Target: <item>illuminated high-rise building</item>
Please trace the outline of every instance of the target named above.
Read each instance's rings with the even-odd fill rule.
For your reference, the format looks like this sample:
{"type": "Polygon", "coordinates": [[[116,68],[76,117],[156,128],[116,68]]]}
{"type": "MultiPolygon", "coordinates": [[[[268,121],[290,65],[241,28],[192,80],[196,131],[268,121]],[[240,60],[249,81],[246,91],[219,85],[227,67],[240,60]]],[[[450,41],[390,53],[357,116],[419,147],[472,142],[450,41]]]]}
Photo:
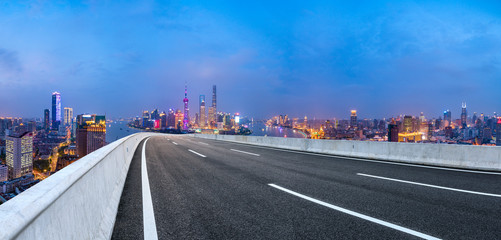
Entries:
{"type": "Polygon", "coordinates": [[[201,127],[205,127],[207,120],[206,121],[206,116],[205,95],[200,95],[199,100],[199,126],[201,127]]]}
{"type": "Polygon", "coordinates": [[[215,112],[213,107],[211,107],[213,106],[209,107],[208,112],[208,124],[210,127],[214,127],[216,125],[217,121],[217,113],[215,112]],[[216,119],[213,117],[216,116],[216,119]]]}
{"type": "Polygon", "coordinates": [[[451,112],[450,110],[446,110],[445,112],[444,110],[444,127],[447,127],[452,125],[452,121],[451,112]]]}
{"type": "Polygon", "coordinates": [[[403,121],[404,127],[403,125],[404,129],[404,132],[409,133],[413,132],[414,131],[413,126],[413,120],[412,116],[410,116],[406,115],[405,117],[404,115],[404,123],[403,121]]]}
{"type": "Polygon", "coordinates": [[[497,122],[496,131],[496,146],[501,146],[501,118],[499,118],[497,122]]]}
{"type": "Polygon", "coordinates": [[[6,163],[8,168],[9,174],[10,179],[18,178],[28,174],[31,174],[33,169],[33,133],[29,132],[24,133],[19,135],[9,136],[6,137],[6,163]]]}
{"type": "Polygon", "coordinates": [[[399,129],[397,123],[392,119],[391,123],[389,124],[388,125],[388,142],[398,142],[399,140],[399,135],[398,137],[399,131],[399,129]]]}
{"type": "Polygon", "coordinates": [[[142,123],[142,127],[144,128],[148,127],[148,123],[150,119],[150,115],[149,111],[145,110],[144,112],[143,110],[142,123]]]}
{"type": "Polygon", "coordinates": [[[357,126],[357,111],[355,110],[351,110],[350,123],[350,127],[352,128],[356,128],[357,126]]]}
{"type": "Polygon", "coordinates": [[[189,112],[188,103],[189,101],[187,95],[187,87],[185,84],[185,96],[183,100],[184,106],[183,126],[184,131],[185,130],[188,130],[190,121],[189,118],[189,112]]]}
{"type": "Polygon", "coordinates": [[[52,93],[52,129],[58,130],[61,122],[61,97],[60,93],[56,92],[52,93]]]}
{"type": "Polygon", "coordinates": [[[214,122],[217,122],[217,100],[216,89],[216,85],[213,85],[212,103],[213,113],[213,115],[211,117],[214,122]]]}
{"type": "Polygon", "coordinates": [[[73,122],[73,109],[68,107],[65,107],[64,110],[64,125],[67,126],[71,126],[73,122]]]}
{"type": "Polygon", "coordinates": [[[166,128],[167,126],[167,116],[165,112],[161,112],[163,113],[160,113],[159,118],[160,116],[160,119],[161,123],[160,121],[161,128],[166,128]]]}
{"type": "Polygon", "coordinates": [[[160,115],[159,117],[159,113],[158,109],[156,109],[152,111],[150,117],[152,120],[156,120],[159,119],[160,115]]]}
{"type": "Polygon", "coordinates": [[[183,127],[183,123],[184,115],[182,111],[178,109],[177,111],[176,109],[175,118],[175,127],[176,129],[181,130],[183,127]]]}
{"type": "Polygon", "coordinates": [[[176,126],[176,118],[175,111],[173,109],[169,109],[167,119],[167,127],[170,128],[175,128],[176,126]]]}
{"type": "Polygon", "coordinates": [[[78,115],[77,118],[76,144],[77,150],[77,156],[82,157],[106,145],[106,121],[105,116],[95,115],[78,115]]]}
{"type": "Polygon", "coordinates": [[[50,127],[50,113],[49,109],[45,109],[44,112],[44,120],[43,124],[44,124],[43,126],[45,130],[48,130],[50,127]]]}
{"type": "Polygon", "coordinates": [[[461,124],[462,128],[466,128],[467,126],[467,114],[466,103],[462,103],[461,120],[461,124]]]}

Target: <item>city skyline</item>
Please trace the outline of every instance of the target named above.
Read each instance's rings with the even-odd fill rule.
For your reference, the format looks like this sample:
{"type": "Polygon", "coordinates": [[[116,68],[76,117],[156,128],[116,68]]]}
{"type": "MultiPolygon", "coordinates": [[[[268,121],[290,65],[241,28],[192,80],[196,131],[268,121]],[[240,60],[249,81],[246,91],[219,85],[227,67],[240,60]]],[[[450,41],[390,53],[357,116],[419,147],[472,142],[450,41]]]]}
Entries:
{"type": "Polygon", "coordinates": [[[501,87],[499,57],[501,31],[499,2],[442,2],[438,3],[403,1],[384,3],[374,1],[363,5],[348,3],[323,2],[317,3],[291,3],[282,9],[275,3],[264,6],[260,3],[251,3],[244,8],[233,3],[217,4],[191,2],[171,5],[148,2],[122,4],[93,2],[88,4],[43,2],[23,5],[6,1],[0,10],[0,22],[9,22],[0,31],[0,37],[5,40],[0,47],[0,85],[4,91],[0,98],[2,116],[39,117],[47,102],[44,93],[57,90],[66,97],[62,105],[74,107],[75,112],[100,112],[113,118],[135,116],[137,109],[168,108],[179,103],[179,91],[186,81],[190,87],[189,99],[197,99],[199,94],[209,95],[208,85],[218,85],[221,91],[219,106],[230,112],[244,112],[257,118],[266,118],[278,112],[327,118],[342,116],[351,109],[357,109],[363,117],[379,118],[404,114],[417,115],[421,112],[433,117],[445,109],[456,111],[458,103],[467,102],[470,109],[486,113],[501,112],[496,90],[501,87]]]}

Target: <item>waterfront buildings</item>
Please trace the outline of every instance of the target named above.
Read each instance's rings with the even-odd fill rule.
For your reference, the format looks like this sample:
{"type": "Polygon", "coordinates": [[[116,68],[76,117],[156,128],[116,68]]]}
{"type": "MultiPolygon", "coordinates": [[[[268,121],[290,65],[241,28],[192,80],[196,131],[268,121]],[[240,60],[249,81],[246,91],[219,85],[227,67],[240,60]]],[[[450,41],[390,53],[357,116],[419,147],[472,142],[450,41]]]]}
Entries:
{"type": "Polygon", "coordinates": [[[392,120],[392,121],[388,126],[388,141],[391,142],[398,142],[399,140],[399,131],[398,126],[394,120],[392,120]]]}
{"type": "Polygon", "coordinates": [[[189,101],[187,95],[187,87],[185,84],[185,96],[183,100],[184,106],[183,126],[183,130],[188,130],[190,123],[189,112],[188,103],[189,101]]]}
{"type": "Polygon", "coordinates": [[[218,122],[217,115],[217,100],[216,85],[213,85],[212,102],[212,111],[211,120],[213,127],[218,122]]]}
{"type": "Polygon", "coordinates": [[[201,127],[205,127],[206,123],[206,116],[205,95],[200,95],[199,100],[199,118],[198,125],[201,127]]]}
{"type": "Polygon", "coordinates": [[[176,126],[176,115],[174,110],[173,109],[169,109],[167,117],[167,127],[170,128],[175,128],[176,126]]]}

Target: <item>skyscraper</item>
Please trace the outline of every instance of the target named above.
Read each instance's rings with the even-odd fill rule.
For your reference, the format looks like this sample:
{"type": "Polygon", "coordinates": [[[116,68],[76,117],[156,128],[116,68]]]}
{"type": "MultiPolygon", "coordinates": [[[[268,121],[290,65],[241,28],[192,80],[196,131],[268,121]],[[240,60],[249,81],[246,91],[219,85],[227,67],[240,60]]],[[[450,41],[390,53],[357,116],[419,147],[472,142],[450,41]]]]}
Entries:
{"type": "Polygon", "coordinates": [[[214,108],[214,112],[217,112],[217,102],[216,89],[216,85],[213,85],[213,89],[212,102],[212,107],[214,108]]]}
{"type": "Polygon", "coordinates": [[[209,113],[210,116],[209,117],[210,120],[214,126],[217,125],[218,120],[217,117],[217,100],[216,89],[216,85],[213,85],[212,103],[212,107],[211,105],[212,110],[212,114],[209,113]]]}
{"type": "Polygon", "coordinates": [[[49,109],[45,109],[44,112],[44,129],[47,130],[50,128],[50,113],[49,109]]]}
{"type": "Polygon", "coordinates": [[[466,128],[467,126],[467,114],[466,103],[462,103],[461,120],[461,124],[462,128],[466,128]]]}
{"type": "Polygon", "coordinates": [[[73,122],[73,109],[68,107],[65,107],[64,110],[64,125],[67,126],[71,126],[73,122]]]}
{"type": "Polygon", "coordinates": [[[33,169],[33,133],[29,132],[24,133],[19,135],[11,136],[6,136],[6,161],[9,173],[9,177],[12,179],[21,177],[28,174],[31,174],[33,169]]]}
{"type": "Polygon", "coordinates": [[[403,121],[404,127],[403,125],[404,129],[403,132],[410,133],[414,131],[413,127],[413,123],[412,120],[413,120],[412,116],[410,116],[406,115],[405,117],[404,115],[404,123],[403,121]]]}
{"type": "Polygon", "coordinates": [[[56,92],[52,93],[52,129],[58,130],[61,122],[61,98],[60,93],[56,92]]]}
{"type": "Polygon", "coordinates": [[[148,127],[149,119],[150,119],[150,115],[149,111],[145,110],[147,111],[143,111],[142,122],[142,127],[144,128],[148,127]]]}
{"type": "Polygon", "coordinates": [[[160,124],[163,129],[167,127],[167,116],[165,112],[161,112],[163,113],[160,113],[160,116],[159,114],[160,118],[161,124],[160,124]]]}
{"type": "Polygon", "coordinates": [[[105,116],[93,115],[78,115],[77,118],[76,144],[77,150],[77,154],[80,158],[106,145],[106,123],[105,116]]]}
{"type": "Polygon", "coordinates": [[[499,118],[497,122],[496,133],[496,146],[501,146],[501,118],[499,118]]]}
{"type": "Polygon", "coordinates": [[[357,111],[355,110],[351,110],[350,123],[350,127],[352,128],[356,128],[357,126],[357,111]]]}
{"type": "Polygon", "coordinates": [[[388,142],[398,142],[398,137],[399,131],[398,126],[394,120],[392,119],[391,123],[389,124],[388,125],[388,142]]]}
{"type": "Polygon", "coordinates": [[[175,113],[173,109],[169,109],[167,119],[167,127],[170,128],[174,128],[176,127],[176,123],[175,118],[176,118],[175,113]]]}
{"type": "Polygon", "coordinates": [[[199,126],[201,127],[205,127],[206,123],[206,118],[205,101],[205,95],[200,95],[199,100],[199,126]]]}
{"type": "Polygon", "coordinates": [[[446,110],[445,112],[444,110],[444,127],[447,127],[451,125],[452,123],[451,111],[450,110],[446,110]]]}
{"type": "Polygon", "coordinates": [[[189,116],[189,112],[188,103],[189,101],[187,95],[187,87],[185,84],[185,96],[183,100],[184,106],[184,113],[183,124],[183,128],[184,130],[188,130],[189,126],[189,121],[190,123],[189,116]]]}

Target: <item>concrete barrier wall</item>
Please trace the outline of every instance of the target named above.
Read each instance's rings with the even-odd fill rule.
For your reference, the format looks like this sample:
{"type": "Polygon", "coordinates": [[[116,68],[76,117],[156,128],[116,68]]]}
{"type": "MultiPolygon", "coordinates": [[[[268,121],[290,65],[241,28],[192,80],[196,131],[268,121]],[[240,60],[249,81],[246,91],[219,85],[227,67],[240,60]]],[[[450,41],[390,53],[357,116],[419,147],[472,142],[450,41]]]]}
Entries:
{"type": "Polygon", "coordinates": [[[65,168],[0,206],[0,239],[110,239],[112,232],[121,195],[129,167],[135,150],[138,145],[143,139],[157,134],[151,133],[138,133],[121,139],[95,151],[65,168]]]}
{"type": "Polygon", "coordinates": [[[311,152],[322,153],[344,156],[409,163],[458,168],[482,170],[495,171],[501,171],[501,147],[489,146],[479,146],[440,144],[412,143],[378,142],[368,141],[326,140],[270,137],[232,135],[221,135],[195,134],[194,137],[244,143],[256,145],[311,152]]]}

